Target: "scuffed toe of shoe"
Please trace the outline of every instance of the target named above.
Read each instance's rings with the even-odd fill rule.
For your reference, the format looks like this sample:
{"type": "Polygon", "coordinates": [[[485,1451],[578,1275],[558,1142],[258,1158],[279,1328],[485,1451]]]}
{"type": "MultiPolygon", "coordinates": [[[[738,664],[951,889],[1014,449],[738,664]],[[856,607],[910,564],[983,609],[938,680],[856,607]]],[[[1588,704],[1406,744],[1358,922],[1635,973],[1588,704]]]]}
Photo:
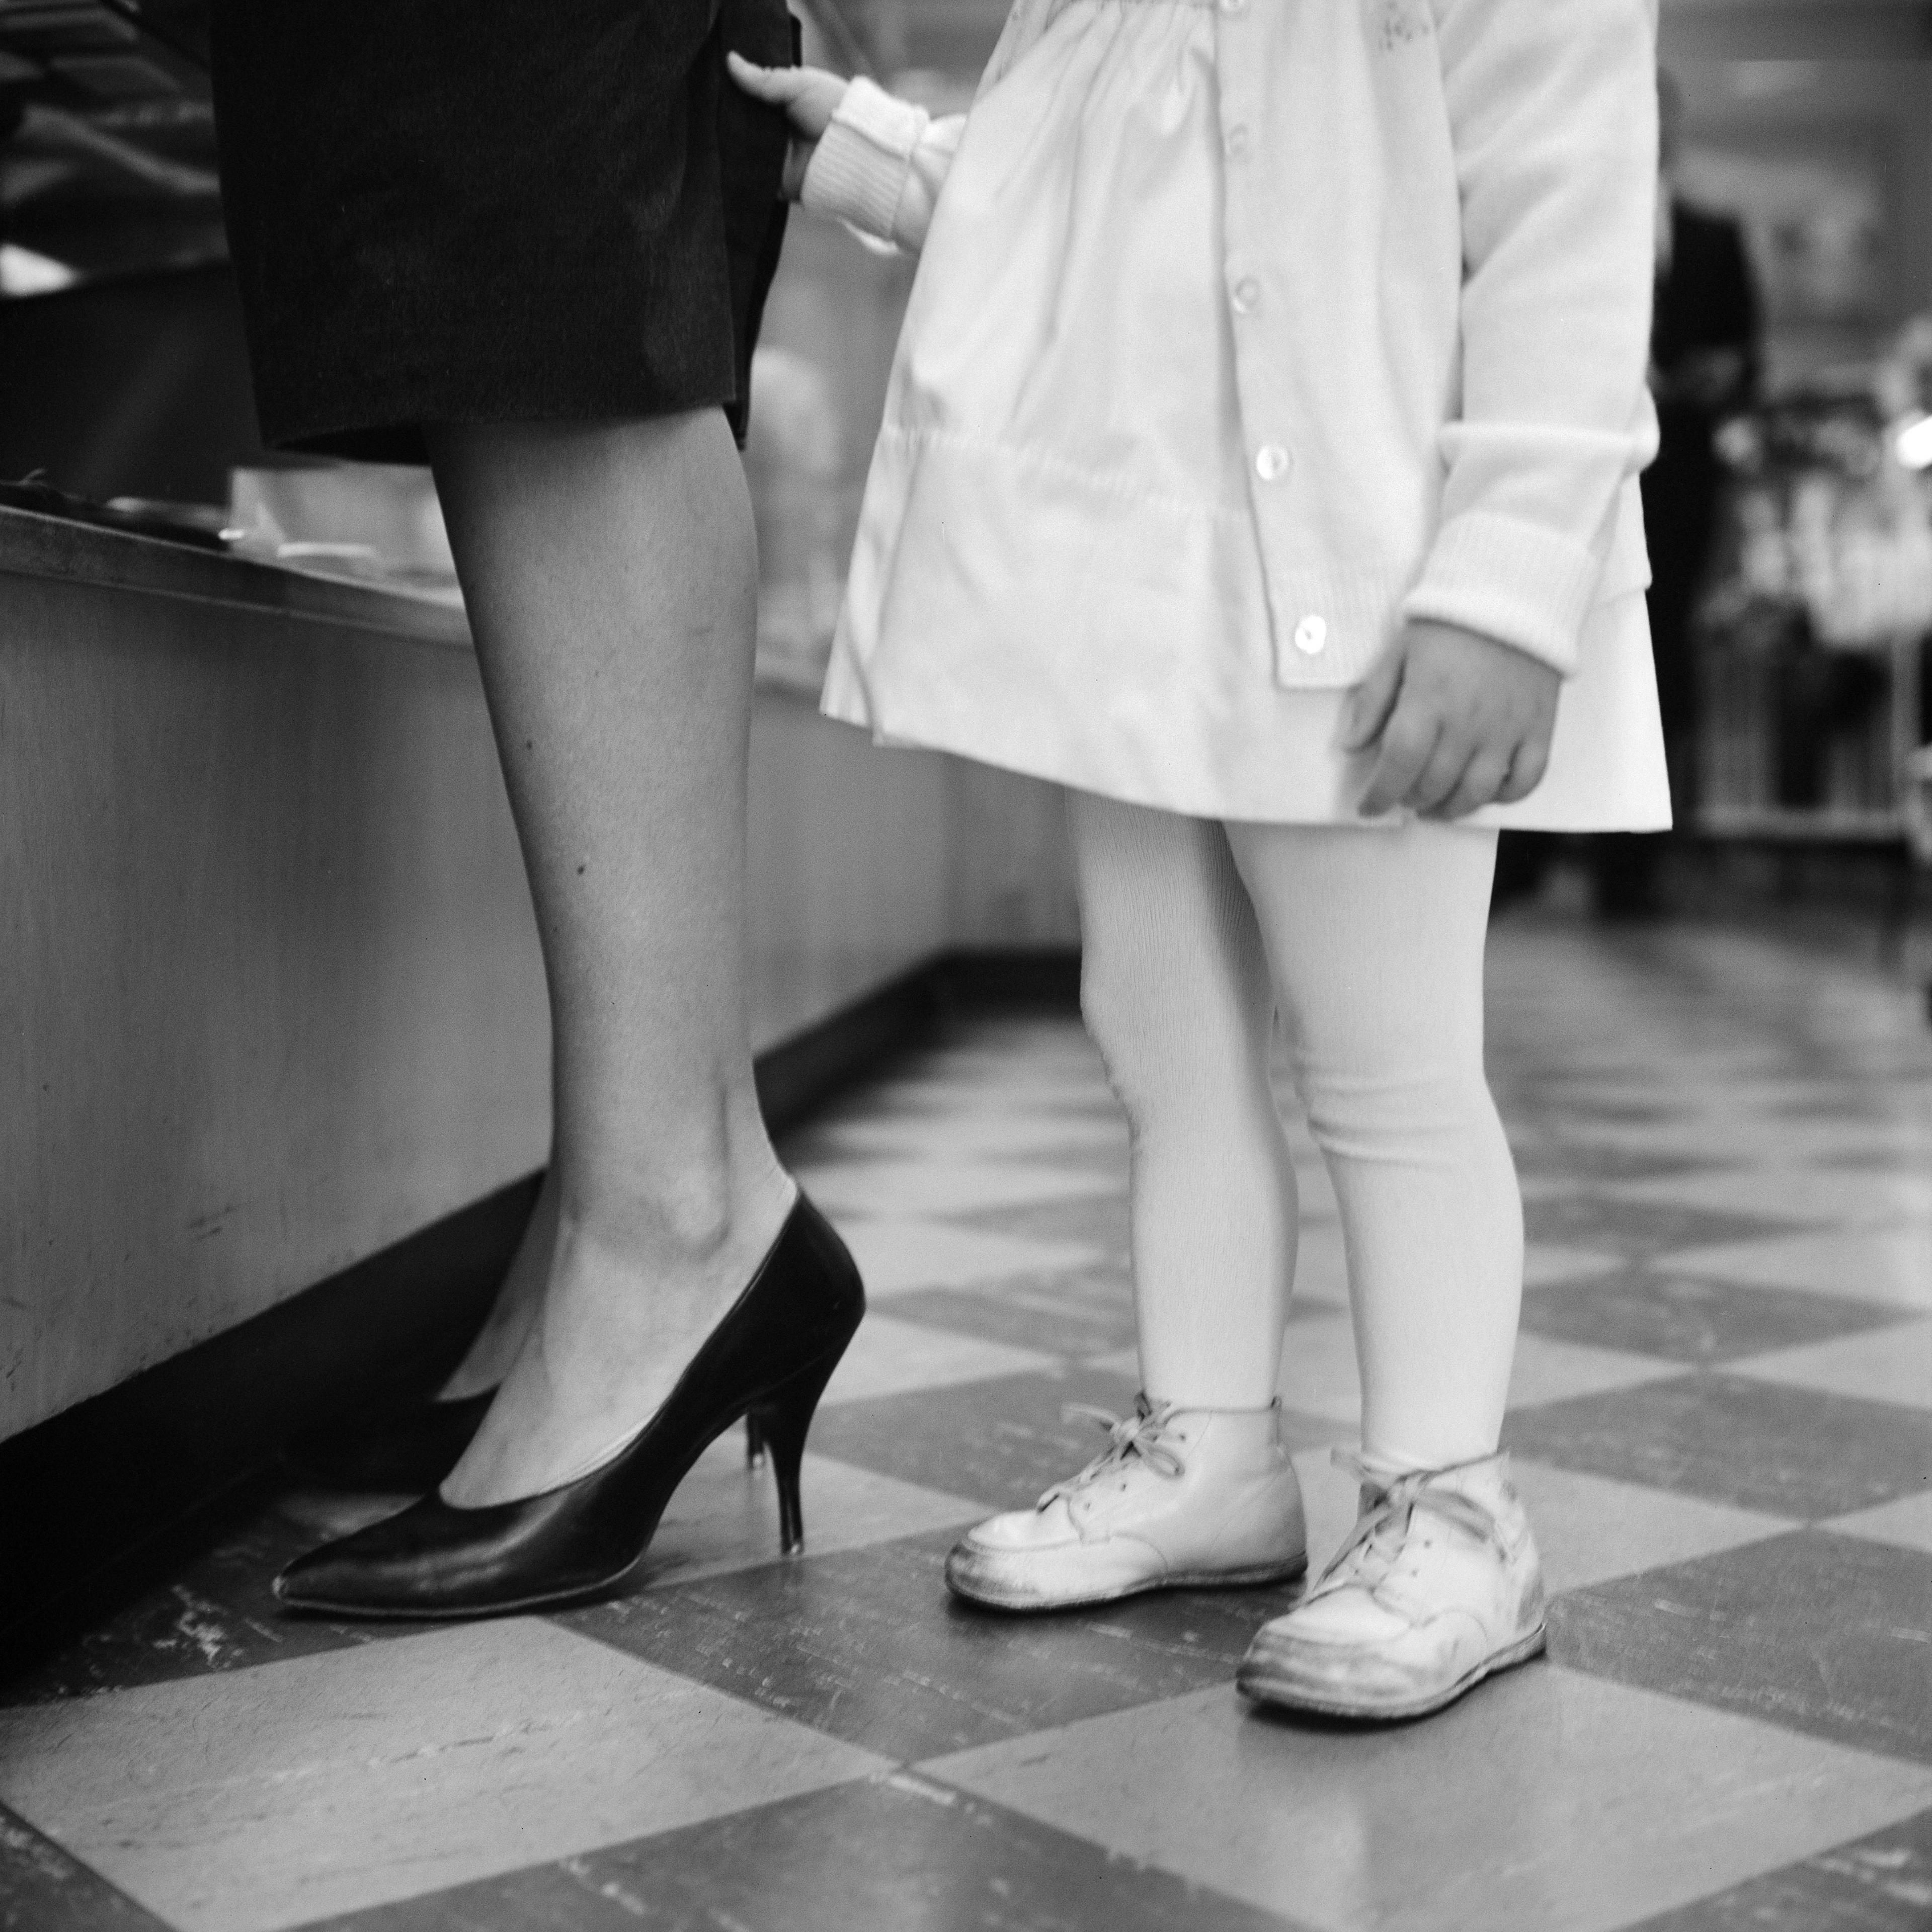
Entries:
{"type": "Polygon", "coordinates": [[[1480,1645],[1457,1644],[1450,1632],[1440,1629],[1408,1631],[1400,1640],[1350,1642],[1332,1628],[1315,1636],[1303,1631],[1258,1635],[1238,1674],[1238,1688],[1252,1700],[1337,1715],[1374,1718],[1417,1714],[1446,1700],[1459,1687],[1480,1674],[1484,1655],[1480,1645]]]}
{"type": "Polygon", "coordinates": [[[1004,1512],[973,1526],[962,1541],[962,1549],[970,1547],[987,1556],[1039,1552],[1078,1543],[1081,1538],[1064,1498],[1046,1507],[1004,1512]]]}

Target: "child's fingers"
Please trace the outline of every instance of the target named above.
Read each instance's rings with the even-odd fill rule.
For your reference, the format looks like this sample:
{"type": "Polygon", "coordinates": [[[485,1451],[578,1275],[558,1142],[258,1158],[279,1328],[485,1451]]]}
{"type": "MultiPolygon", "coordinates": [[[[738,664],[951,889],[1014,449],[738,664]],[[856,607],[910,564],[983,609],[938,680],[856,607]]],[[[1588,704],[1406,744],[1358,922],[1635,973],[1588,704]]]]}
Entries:
{"type": "Polygon", "coordinates": [[[1512,803],[1528,796],[1540,782],[1546,772],[1550,746],[1550,734],[1544,733],[1525,741],[1516,748],[1507,773],[1496,794],[1499,802],[1512,803]]]}
{"type": "Polygon", "coordinates": [[[1383,732],[1377,762],[1358,808],[1362,817],[1379,816],[1405,798],[1430,760],[1441,732],[1440,721],[1431,719],[1426,725],[1398,712],[1383,732]]]}
{"type": "Polygon", "coordinates": [[[797,68],[772,69],[754,64],[734,52],[727,52],[727,65],[734,80],[745,91],[770,104],[781,106],[788,106],[802,92],[803,70],[797,68]]]}
{"type": "Polygon", "coordinates": [[[1399,646],[1388,651],[1351,694],[1344,710],[1340,746],[1344,752],[1352,753],[1363,750],[1382,733],[1396,700],[1402,683],[1404,653],[1399,646]]]}
{"type": "Polygon", "coordinates": [[[1507,752],[1484,749],[1471,758],[1453,793],[1428,815],[1442,820],[1454,820],[1498,800],[1511,767],[1507,752]]]}
{"type": "Polygon", "coordinates": [[[743,91],[785,112],[795,134],[809,142],[823,136],[846,93],[848,83],[836,75],[806,66],[769,69],[748,62],[734,53],[728,53],[727,62],[734,80],[743,91]]]}
{"type": "Polygon", "coordinates": [[[1430,756],[1406,794],[1397,800],[1421,814],[1436,814],[1455,794],[1480,746],[1465,730],[1447,724],[1438,736],[1430,756]]]}

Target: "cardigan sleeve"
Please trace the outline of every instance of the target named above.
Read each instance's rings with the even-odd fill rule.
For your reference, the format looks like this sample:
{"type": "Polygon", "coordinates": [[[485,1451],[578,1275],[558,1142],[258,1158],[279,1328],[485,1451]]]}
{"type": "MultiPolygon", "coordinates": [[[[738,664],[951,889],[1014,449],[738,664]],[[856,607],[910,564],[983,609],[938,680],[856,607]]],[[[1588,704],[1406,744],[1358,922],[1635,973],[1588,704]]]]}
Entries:
{"type": "Polygon", "coordinates": [[[1655,454],[1655,416],[1645,387],[1654,264],[1657,154],[1654,0],[1433,0],[1462,207],[1463,246],[1462,406],[1441,436],[1445,477],[1438,530],[1403,614],[1456,623],[1513,645],[1570,675],[1615,534],[1624,484],[1655,454]]]}
{"type": "Polygon", "coordinates": [[[800,204],[809,211],[845,221],[860,231],[915,254],[922,247],[934,207],[964,126],[964,114],[934,119],[922,109],[895,98],[866,79],[851,80],[830,124],[818,142],[803,181],[800,204]]]}

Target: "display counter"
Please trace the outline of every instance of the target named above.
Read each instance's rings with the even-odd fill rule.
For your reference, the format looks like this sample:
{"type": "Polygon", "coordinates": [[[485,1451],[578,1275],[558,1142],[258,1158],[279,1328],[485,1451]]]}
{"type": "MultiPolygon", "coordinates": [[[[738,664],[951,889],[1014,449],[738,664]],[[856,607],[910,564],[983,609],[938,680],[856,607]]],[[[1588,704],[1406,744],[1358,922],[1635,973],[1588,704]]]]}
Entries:
{"type": "MultiPolygon", "coordinates": [[[[548,1021],[536,928],[461,613],[396,594],[22,512],[0,511],[0,1133],[4,1136],[4,1294],[0,1300],[0,1438],[13,1436],[362,1262],[539,1168],[548,1148],[548,1021]]],[[[794,690],[760,688],[754,718],[752,884],[754,1044],[769,1055],[949,946],[1065,942],[1074,929],[1056,806],[1048,791],[914,752],[875,750],[794,690]]]]}

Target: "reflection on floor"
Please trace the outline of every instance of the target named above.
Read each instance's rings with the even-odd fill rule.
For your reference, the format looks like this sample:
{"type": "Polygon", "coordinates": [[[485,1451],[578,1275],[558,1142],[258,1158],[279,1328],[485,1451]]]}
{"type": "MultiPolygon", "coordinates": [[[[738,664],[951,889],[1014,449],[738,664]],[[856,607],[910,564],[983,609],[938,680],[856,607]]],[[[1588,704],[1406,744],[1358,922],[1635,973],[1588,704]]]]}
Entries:
{"type": "MultiPolygon", "coordinates": [[[[233,1932],[317,1922],[376,1932],[603,1932],[624,1928],[1370,1928],[1923,1932],[1932,1916],[1932,1054],[1906,991],[1756,939],[1680,930],[1618,939],[1534,924],[1500,929],[1492,964],[1492,1061],[1527,1191],[1532,1280],[1509,1432],[1556,1591],[1550,1654],[1426,1724],[1372,1732],[1272,1720],[1243,1709],[1230,1682],[1248,1635],[1287,1592],[1184,1595],[1042,1621],[1000,1621],[948,1604],[939,1567],[956,1528],[988,1507],[1024,1502],[1088,1452],[1063,1404],[1132,1400],[1120,1129],[1090,1049],[1070,1020],[972,1025],[814,1125],[790,1155],[862,1258],[876,1308],[818,1424],[806,1491],[810,1556],[780,1564],[770,1483],[722,1445],[687,1484],[643,1574],[620,1600],[562,1615],[444,1629],[356,1629],[278,1618],[265,1590],[274,1565],[352,1508],[293,1493],[242,1537],[4,1693],[0,1732],[0,1925],[233,1932]]],[[[1342,1534],[1352,1499],[1327,1450],[1349,1436],[1357,1398],[1333,1197],[1302,1143],[1306,1239],[1284,1388],[1319,1556],[1342,1534]]]]}

